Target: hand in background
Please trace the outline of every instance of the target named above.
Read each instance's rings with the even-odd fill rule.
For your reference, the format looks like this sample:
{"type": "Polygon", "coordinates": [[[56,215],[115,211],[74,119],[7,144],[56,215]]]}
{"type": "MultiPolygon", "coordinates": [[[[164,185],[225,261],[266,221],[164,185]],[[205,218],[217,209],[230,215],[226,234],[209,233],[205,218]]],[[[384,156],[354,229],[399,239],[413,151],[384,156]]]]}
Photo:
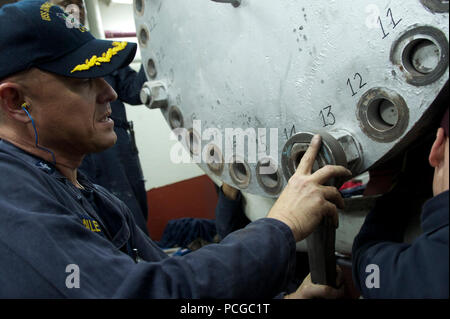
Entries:
{"type": "Polygon", "coordinates": [[[224,194],[227,198],[232,200],[236,200],[237,197],[239,193],[239,189],[237,189],[225,183],[223,183],[222,188],[222,190],[224,194]]]}
{"type": "Polygon", "coordinates": [[[284,299],[311,299],[315,298],[328,299],[333,299],[342,298],[345,293],[343,282],[343,277],[341,269],[337,265],[337,285],[337,289],[330,286],[316,284],[312,283],[311,278],[311,273],[306,277],[298,289],[293,293],[285,296],[284,299]]]}

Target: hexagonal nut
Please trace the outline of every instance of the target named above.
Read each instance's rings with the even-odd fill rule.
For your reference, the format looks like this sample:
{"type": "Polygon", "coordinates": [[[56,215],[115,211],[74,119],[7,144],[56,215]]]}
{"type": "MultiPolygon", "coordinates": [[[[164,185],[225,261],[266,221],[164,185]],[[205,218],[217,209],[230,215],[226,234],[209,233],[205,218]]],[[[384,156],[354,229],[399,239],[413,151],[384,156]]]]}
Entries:
{"type": "Polygon", "coordinates": [[[359,165],[361,165],[363,161],[363,154],[362,149],[360,145],[353,135],[345,131],[335,132],[335,137],[342,147],[344,151],[346,158],[348,167],[352,172],[358,170],[359,165]]]}
{"type": "Polygon", "coordinates": [[[151,81],[145,83],[142,88],[141,93],[141,101],[148,107],[152,109],[157,108],[163,108],[167,106],[168,100],[168,94],[167,89],[165,85],[162,81],[151,81]]]}
{"type": "Polygon", "coordinates": [[[148,105],[150,103],[151,99],[151,92],[149,88],[145,86],[141,88],[140,95],[140,99],[142,103],[143,104],[148,105]]]}

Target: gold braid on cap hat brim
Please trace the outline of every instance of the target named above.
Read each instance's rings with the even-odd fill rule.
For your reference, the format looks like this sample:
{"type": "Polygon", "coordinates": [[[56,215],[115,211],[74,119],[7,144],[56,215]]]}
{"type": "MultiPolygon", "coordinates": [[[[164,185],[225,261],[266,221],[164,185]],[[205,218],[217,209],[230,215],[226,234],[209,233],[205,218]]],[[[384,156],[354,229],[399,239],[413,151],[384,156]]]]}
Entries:
{"type": "Polygon", "coordinates": [[[126,42],[112,42],[113,48],[108,49],[108,51],[104,53],[103,53],[101,57],[97,57],[96,55],[92,56],[92,58],[86,60],[84,64],[80,64],[75,67],[71,72],[72,73],[79,71],[85,71],[95,66],[101,66],[102,63],[107,63],[111,62],[111,58],[115,55],[120,51],[124,50],[128,43],[126,42]]]}

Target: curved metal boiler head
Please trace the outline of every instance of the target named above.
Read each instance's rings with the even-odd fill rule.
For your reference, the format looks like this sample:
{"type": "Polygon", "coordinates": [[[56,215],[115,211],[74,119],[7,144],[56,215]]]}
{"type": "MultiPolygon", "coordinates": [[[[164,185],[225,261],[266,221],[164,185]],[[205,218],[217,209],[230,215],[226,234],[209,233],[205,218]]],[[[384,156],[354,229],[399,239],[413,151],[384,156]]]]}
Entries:
{"type": "Polygon", "coordinates": [[[134,7],[136,28],[143,62],[149,80],[141,95],[149,107],[159,107],[172,129],[185,129],[185,143],[194,160],[208,174],[249,193],[269,197],[277,197],[291,173],[296,154],[301,153],[306,143],[295,141],[305,134],[318,131],[328,134],[328,158],[318,159],[325,163],[342,162],[356,175],[366,171],[384,159],[405,149],[420,133],[439,107],[431,105],[448,81],[449,69],[448,63],[449,51],[448,0],[414,0],[406,2],[385,0],[337,1],[300,1],[242,0],[239,6],[225,5],[234,1],[134,0],[134,7]]]}

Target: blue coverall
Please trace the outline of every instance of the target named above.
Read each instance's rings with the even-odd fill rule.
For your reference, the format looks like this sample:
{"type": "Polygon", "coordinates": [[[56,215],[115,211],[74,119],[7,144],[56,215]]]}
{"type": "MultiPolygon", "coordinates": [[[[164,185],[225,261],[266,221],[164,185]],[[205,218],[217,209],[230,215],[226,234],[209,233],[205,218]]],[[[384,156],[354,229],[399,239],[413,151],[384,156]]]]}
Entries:
{"type": "Polygon", "coordinates": [[[133,216],[127,206],[103,187],[90,183],[83,174],[79,173],[79,181],[87,190],[82,191],[76,187],[49,163],[27,153],[4,140],[0,141],[0,298],[242,298],[271,298],[280,294],[293,277],[296,263],[296,246],[292,232],[285,224],[274,219],[264,218],[254,222],[224,238],[220,244],[213,244],[181,257],[169,257],[136,226],[133,216]],[[79,271],[79,288],[70,285],[71,271],[75,265],[79,271]]]}
{"type": "Polygon", "coordinates": [[[403,231],[405,227],[405,216],[408,212],[407,203],[400,200],[396,193],[384,195],[377,203],[374,209],[370,212],[353,244],[353,276],[355,284],[365,298],[449,298],[449,191],[445,191],[426,202],[422,209],[421,220],[422,234],[414,240],[411,244],[403,242],[403,231]]]}

